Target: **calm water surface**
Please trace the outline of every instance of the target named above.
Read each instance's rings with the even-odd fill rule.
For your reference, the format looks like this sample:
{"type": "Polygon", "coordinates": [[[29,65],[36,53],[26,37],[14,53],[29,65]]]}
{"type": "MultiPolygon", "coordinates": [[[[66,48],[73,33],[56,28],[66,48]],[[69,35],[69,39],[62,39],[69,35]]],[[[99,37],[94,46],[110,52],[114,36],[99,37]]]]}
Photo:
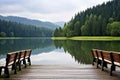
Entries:
{"type": "Polygon", "coordinates": [[[82,65],[91,64],[92,60],[91,49],[96,48],[104,50],[116,51],[120,51],[120,41],[80,41],[64,40],[54,40],[54,41],[50,39],[45,39],[46,38],[42,39],[1,39],[0,42],[0,62],[2,62],[5,58],[7,53],[11,52],[16,51],[27,49],[32,49],[32,54],[31,56],[32,64],[74,64],[78,65],[78,64],[82,65]]]}

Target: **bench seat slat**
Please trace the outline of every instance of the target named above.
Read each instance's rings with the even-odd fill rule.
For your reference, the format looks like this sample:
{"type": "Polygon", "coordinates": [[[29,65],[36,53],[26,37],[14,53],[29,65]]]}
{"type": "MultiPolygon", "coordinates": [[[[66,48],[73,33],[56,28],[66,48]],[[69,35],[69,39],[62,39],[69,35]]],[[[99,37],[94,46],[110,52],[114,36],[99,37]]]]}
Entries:
{"type": "Polygon", "coordinates": [[[120,63],[116,62],[114,62],[115,65],[120,67],[120,63]]]}
{"type": "Polygon", "coordinates": [[[0,67],[4,67],[6,65],[4,64],[0,64],[0,67]]]}
{"type": "Polygon", "coordinates": [[[104,61],[111,64],[112,62],[110,60],[104,59],[104,61]]]}
{"type": "Polygon", "coordinates": [[[99,60],[101,60],[103,59],[99,57],[99,60]]]}

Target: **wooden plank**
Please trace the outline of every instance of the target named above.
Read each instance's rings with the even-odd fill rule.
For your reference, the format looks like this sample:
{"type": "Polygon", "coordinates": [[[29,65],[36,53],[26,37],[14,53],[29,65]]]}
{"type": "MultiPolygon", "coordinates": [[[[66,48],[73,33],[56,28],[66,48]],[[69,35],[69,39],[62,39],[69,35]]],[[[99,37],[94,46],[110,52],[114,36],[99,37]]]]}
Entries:
{"type": "Polygon", "coordinates": [[[73,79],[80,80],[89,80],[87,79],[92,80],[119,80],[120,78],[120,72],[118,67],[118,71],[113,72],[113,76],[111,76],[110,77],[109,72],[108,70],[102,71],[100,70],[102,69],[96,69],[94,66],[90,65],[81,65],[83,66],[79,65],[31,65],[33,66],[28,66],[25,70],[25,68],[21,70],[23,71],[19,71],[17,75],[11,75],[11,78],[9,79],[14,80],[30,80],[28,79],[33,80],[50,80],[48,79],[57,80],[55,79],[60,80],[62,79],[63,80],[69,79],[67,80],[75,80],[73,79]]]}

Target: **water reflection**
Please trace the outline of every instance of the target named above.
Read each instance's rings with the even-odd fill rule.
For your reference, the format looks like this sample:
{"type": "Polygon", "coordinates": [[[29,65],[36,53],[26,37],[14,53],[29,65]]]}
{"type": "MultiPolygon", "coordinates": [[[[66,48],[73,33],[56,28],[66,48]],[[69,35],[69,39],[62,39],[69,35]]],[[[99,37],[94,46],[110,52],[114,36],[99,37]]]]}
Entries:
{"type": "Polygon", "coordinates": [[[41,53],[43,54],[39,54],[31,56],[32,60],[32,64],[68,64],[66,65],[71,64],[78,65],[78,63],[72,58],[70,54],[66,53],[65,54],[63,49],[56,49],[54,50],[46,53],[44,52],[41,53]]]}
{"type": "Polygon", "coordinates": [[[104,50],[116,51],[120,51],[119,46],[120,48],[120,41],[80,41],[64,40],[56,40],[52,41],[51,39],[44,39],[40,38],[42,39],[1,39],[0,42],[0,59],[1,59],[5,58],[6,54],[13,51],[17,51],[25,49],[32,49],[32,63],[35,64],[79,64],[91,64],[92,60],[91,49],[95,48],[104,50]]]}
{"type": "Polygon", "coordinates": [[[10,52],[22,50],[27,49],[32,49],[33,50],[33,54],[38,54],[43,51],[45,52],[49,52],[51,50],[55,49],[55,48],[52,43],[52,40],[50,39],[0,39],[0,58],[6,57],[5,56],[6,54],[10,52]]]}
{"type": "Polygon", "coordinates": [[[56,47],[57,48],[64,48],[64,51],[69,53],[78,63],[87,64],[91,64],[92,60],[91,49],[95,48],[98,49],[104,50],[115,51],[120,51],[119,46],[120,48],[120,41],[79,41],[65,40],[61,41],[63,40],[60,41],[56,40],[55,39],[54,44],[56,47]]]}

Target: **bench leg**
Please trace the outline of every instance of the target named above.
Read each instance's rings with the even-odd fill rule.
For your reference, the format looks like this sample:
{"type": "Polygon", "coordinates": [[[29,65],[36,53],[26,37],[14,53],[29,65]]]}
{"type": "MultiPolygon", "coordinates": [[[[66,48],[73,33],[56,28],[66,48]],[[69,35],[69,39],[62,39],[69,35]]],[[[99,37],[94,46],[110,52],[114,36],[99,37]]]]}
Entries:
{"type": "Polygon", "coordinates": [[[97,69],[99,64],[101,65],[101,60],[98,59],[97,62],[97,69]]]}
{"type": "Polygon", "coordinates": [[[96,59],[94,57],[93,60],[92,64],[93,66],[95,61],[96,63],[96,59]]]}
{"type": "Polygon", "coordinates": [[[17,69],[16,64],[12,64],[12,70],[14,70],[14,74],[17,74],[17,70],[15,69],[17,69]]]}
{"type": "Polygon", "coordinates": [[[102,63],[102,71],[104,71],[104,65],[102,63]]]}
{"type": "Polygon", "coordinates": [[[0,68],[0,75],[1,77],[2,69],[2,68],[0,68]]]}
{"type": "Polygon", "coordinates": [[[108,62],[102,61],[102,71],[104,71],[104,67],[108,68],[107,63],[108,62]]]}
{"type": "Polygon", "coordinates": [[[19,61],[18,64],[19,67],[19,71],[21,71],[21,61],[19,61]]]}
{"type": "Polygon", "coordinates": [[[14,71],[15,69],[14,74],[17,74],[17,67],[15,63],[14,65],[14,71]]]}
{"type": "Polygon", "coordinates": [[[12,64],[12,70],[14,70],[14,64],[12,64]]]}
{"type": "Polygon", "coordinates": [[[104,67],[108,68],[106,61],[105,63],[104,61],[104,67]]]}
{"type": "Polygon", "coordinates": [[[27,67],[25,58],[23,61],[23,64],[25,65],[25,69],[27,67]]]}
{"type": "Polygon", "coordinates": [[[102,71],[104,71],[104,67],[105,67],[107,63],[104,61],[102,61],[102,71]]]}
{"type": "Polygon", "coordinates": [[[99,60],[98,63],[99,64],[101,65],[101,60],[99,60]]]}
{"type": "Polygon", "coordinates": [[[112,76],[112,67],[111,65],[110,72],[110,76],[112,76]]]}
{"type": "Polygon", "coordinates": [[[115,65],[113,65],[112,68],[113,71],[117,70],[116,69],[115,65]]]}
{"type": "Polygon", "coordinates": [[[112,76],[112,71],[115,71],[116,69],[115,65],[111,65],[110,76],[112,76]]]}
{"type": "Polygon", "coordinates": [[[97,61],[97,69],[99,64],[97,61]]]}
{"type": "Polygon", "coordinates": [[[31,65],[31,61],[29,56],[28,59],[29,65],[31,65]]]}
{"type": "Polygon", "coordinates": [[[9,70],[6,66],[4,72],[5,73],[5,77],[8,78],[10,77],[9,72],[9,70]]]}
{"type": "Polygon", "coordinates": [[[95,59],[96,58],[93,58],[93,62],[92,65],[94,65],[95,59]]]}

